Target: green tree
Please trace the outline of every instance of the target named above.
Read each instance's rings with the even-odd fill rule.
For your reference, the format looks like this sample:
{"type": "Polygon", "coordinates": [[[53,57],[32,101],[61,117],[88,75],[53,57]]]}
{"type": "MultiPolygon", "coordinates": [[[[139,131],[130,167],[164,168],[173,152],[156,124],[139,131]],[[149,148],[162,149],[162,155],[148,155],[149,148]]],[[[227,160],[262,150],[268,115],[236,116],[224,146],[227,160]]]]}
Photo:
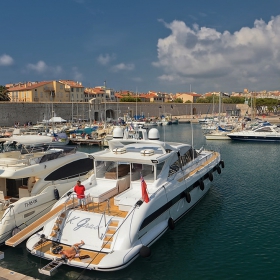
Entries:
{"type": "Polygon", "coordinates": [[[10,101],[10,97],[8,95],[8,91],[5,86],[0,85],[0,101],[10,101]]]}
{"type": "Polygon", "coordinates": [[[183,103],[183,99],[181,98],[176,98],[175,100],[174,98],[174,103],[183,103]]]}
{"type": "MultiPolygon", "coordinates": [[[[120,102],[136,102],[136,98],[132,96],[124,96],[126,97],[122,97],[120,100],[120,102]]],[[[141,102],[141,99],[139,98],[137,98],[137,102],[141,102]]]]}

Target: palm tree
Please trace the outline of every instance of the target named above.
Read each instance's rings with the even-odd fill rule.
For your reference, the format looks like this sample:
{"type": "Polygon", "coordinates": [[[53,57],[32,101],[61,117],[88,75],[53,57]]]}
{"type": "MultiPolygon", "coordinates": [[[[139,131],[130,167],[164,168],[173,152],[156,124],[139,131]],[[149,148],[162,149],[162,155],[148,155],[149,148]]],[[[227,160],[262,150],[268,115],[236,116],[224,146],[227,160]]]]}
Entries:
{"type": "Polygon", "coordinates": [[[8,91],[6,87],[1,85],[0,86],[0,101],[10,101],[10,97],[8,95],[8,91]]]}

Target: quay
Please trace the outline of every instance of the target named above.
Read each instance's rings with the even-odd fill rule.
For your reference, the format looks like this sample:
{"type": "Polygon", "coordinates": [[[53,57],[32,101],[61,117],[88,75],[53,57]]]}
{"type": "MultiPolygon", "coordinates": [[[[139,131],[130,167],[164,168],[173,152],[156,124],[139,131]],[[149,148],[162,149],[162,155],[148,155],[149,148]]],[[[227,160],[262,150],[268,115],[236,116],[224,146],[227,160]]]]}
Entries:
{"type": "Polygon", "coordinates": [[[16,272],[2,267],[0,267],[0,280],[32,280],[40,280],[23,274],[21,274],[16,272]]]}
{"type": "Polygon", "coordinates": [[[104,140],[102,139],[88,139],[70,138],[70,142],[72,142],[69,144],[76,144],[80,145],[84,144],[85,145],[94,145],[103,146],[104,144],[104,140]]]}

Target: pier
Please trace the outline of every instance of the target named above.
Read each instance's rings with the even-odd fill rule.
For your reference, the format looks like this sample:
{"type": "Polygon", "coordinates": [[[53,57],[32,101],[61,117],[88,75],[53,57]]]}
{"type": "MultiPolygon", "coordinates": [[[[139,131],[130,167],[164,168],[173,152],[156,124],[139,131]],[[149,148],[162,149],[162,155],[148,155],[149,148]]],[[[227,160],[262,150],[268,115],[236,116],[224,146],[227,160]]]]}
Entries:
{"type": "Polygon", "coordinates": [[[73,144],[84,145],[94,145],[103,146],[104,142],[104,140],[102,139],[90,139],[74,138],[70,138],[70,142],[73,144]]]}
{"type": "Polygon", "coordinates": [[[3,280],[16,280],[14,279],[21,280],[40,280],[38,279],[24,275],[25,274],[18,273],[14,271],[1,267],[0,268],[0,279],[3,280]]]}

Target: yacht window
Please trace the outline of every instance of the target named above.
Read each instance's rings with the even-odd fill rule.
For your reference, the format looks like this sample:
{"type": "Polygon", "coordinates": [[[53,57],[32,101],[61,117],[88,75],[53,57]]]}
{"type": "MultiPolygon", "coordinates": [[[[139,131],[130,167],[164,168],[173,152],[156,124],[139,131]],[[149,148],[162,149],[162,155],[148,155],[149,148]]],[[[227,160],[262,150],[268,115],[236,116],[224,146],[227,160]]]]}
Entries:
{"type": "Polygon", "coordinates": [[[162,162],[156,165],[156,172],[157,178],[158,178],[160,174],[163,169],[165,162],[162,162]]]}
{"type": "Polygon", "coordinates": [[[45,181],[68,180],[67,179],[76,177],[78,175],[83,175],[93,169],[93,160],[89,158],[83,158],[85,159],[81,159],[74,161],[73,161],[57,169],[48,175],[45,179],[45,181]]]}
{"type": "Polygon", "coordinates": [[[269,127],[263,127],[259,129],[258,128],[257,132],[271,132],[271,128],[269,127]]]}

